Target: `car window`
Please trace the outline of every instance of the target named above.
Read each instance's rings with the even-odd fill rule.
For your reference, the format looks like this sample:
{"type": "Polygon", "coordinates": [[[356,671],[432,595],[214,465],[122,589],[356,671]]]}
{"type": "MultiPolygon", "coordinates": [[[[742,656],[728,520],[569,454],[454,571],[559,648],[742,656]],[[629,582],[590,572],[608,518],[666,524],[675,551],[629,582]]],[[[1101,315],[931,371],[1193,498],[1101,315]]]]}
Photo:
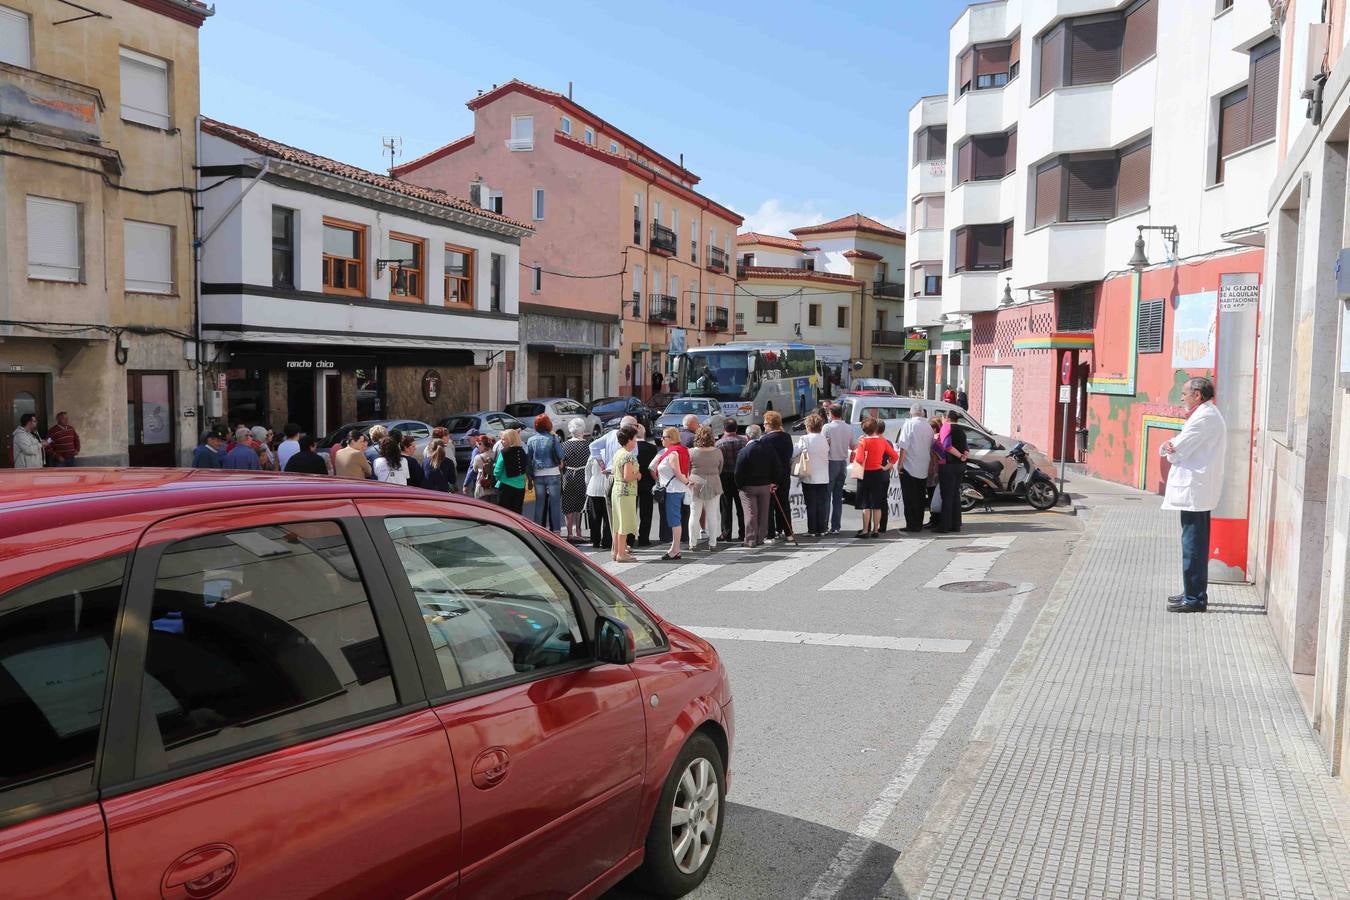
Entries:
{"type": "Polygon", "coordinates": [[[637,652],[664,647],[666,642],[659,628],[649,614],[585,562],[564,551],[555,551],[555,555],[581,587],[588,598],[598,611],[624,622],[633,630],[636,640],[637,652]]]}
{"type": "Polygon", "coordinates": [[[520,417],[533,417],[545,412],[545,408],[544,404],[525,402],[508,404],[504,409],[505,412],[513,416],[520,417]]]}
{"type": "Polygon", "coordinates": [[[559,404],[560,411],[570,415],[582,415],[586,414],[585,408],[577,402],[568,400],[559,404]]]}
{"type": "Polygon", "coordinates": [[[505,419],[503,427],[507,429],[524,429],[525,427],[523,423],[515,419],[505,419]]]}
{"type": "Polygon", "coordinates": [[[462,520],[421,517],[385,519],[384,525],[393,542],[430,637],[447,692],[525,673],[543,672],[589,657],[566,588],[528,545],[505,528],[462,520]]]}
{"type": "Polygon", "coordinates": [[[967,424],[960,424],[967,438],[968,449],[971,451],[982,450],[991,450],[995,449],[995,444],[992,438],[979,431],[967,424]]]}
{"type": "Polygon", "coordinates": [[[851,423],[855,422],[854,415],[856,403],[851,399],[847,399],[842,402],[843,412],[842,419],[847,422],[851,423]]]}
{"type": "Polygon", "coordinates": [[[406,435],[410,435],[418,439],[430,437],[430,429],[425,423],[417,422],[404,423],[403,432],[406,435]]]}
{"type": "Polygon", "coordinates": [[[0,598],[0,746],[0,812],[75,796],[93,788],[93,767],[103,715],[103,704],[112,640],[124,575],[125,557],[119,556],[72,568],[23,587],[0,598]]]}
{"type": "Polygon", "coordinates": [[[311,521],[203,535],[169,545],[158,563],[147,649],[145,702],[150,704],[169,766],[183,763],[266,739],[294,742],[302,731],[397,705],[388,656],[360,575],[341,527],[333,521],[311,521]]]}
{"type": "Polygon", "coordinates": [[[884,421],[902,418],[908,415],[908,411],[894,406],[873,406],[864,408],[863,413],[863,418],[871,417],[875,417],[879,420],[884,421]]]}
{"type": "Polygon", "coordinates": [[[442,425],[449,431],[453,433],[461,433],[478,428],[478,418],[471,416],[457,416],[450,417],[442,421],[442,425]]]}

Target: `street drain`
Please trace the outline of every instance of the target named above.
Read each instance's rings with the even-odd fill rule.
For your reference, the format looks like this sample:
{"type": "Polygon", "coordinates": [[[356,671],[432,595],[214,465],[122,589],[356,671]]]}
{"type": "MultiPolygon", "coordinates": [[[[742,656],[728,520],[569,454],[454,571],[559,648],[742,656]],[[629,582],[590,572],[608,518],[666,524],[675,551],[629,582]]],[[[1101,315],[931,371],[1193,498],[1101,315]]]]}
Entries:
{"type": "Polygon", "coordinates": [[[987,593],[1003,591],[1012,588],[1010,584],[997,581],[969,581],[967,582],[954,582],[941,585],[938,589],[945,592],[958,593],[987,593]]]}
{"type": "Polygon", "coordinates": [[[1001,552],[1007,548],[991,546],[966,545],[964,546],[954,546],[946,548],[949,553],[996,553],[1001,552]]]}

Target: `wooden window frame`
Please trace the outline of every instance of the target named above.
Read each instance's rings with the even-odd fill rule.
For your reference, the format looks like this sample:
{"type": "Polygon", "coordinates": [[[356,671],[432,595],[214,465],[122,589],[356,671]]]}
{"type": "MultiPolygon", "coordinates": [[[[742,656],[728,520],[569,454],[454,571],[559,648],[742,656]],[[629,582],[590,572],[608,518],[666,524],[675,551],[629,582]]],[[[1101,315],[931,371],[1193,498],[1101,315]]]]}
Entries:
{"type": "Polygon", "coordinates": [[[444,272],[445,267],[443,259],[443,268],[444,306],[452,308],[474,309],[474,280],[476,273],[476,257],[474,249],[446,243],[443,249],[445,253],[455,252],[464,254],[466,258],[466,273],[462,276],[457,276],[444,272]],[[451,281],[459,282],[462,286],[461,299],[452,301],[450,291],[451,281]]]}
{"type": "Polygon", "coordinates": [[[367,255],[368,256],[367,226],[345,220],[325,216],[322,223],[324,227],[333,227],[358,233],[361,256],[355,259],[336,256],[323,252],[323,293],[345,296],[365,297],[367,255]],[[357,287],[338,288],[332,285],[332,267],[339,264],[345,265],[348,285],[353,281],[349,274],[355,269],[357,287]]]}
{"type": "Polygon", "coordinates": [[[776,301],[768,300],[756,300],[756,324],[778,324],[778,305],[776,301]],[[771,310],[771,314],[765,315],[765,309],[771,310]]]}
{"type": "Polygon", "coordinates": [[[849,306],[838,306],[836,309],[836,328],[849,328],[849,306]]]}
{"type": "Polygon", "coordinates": [[[405,295],[394,294],[395,277],[391,267],[391,275],[389,293],[389,301],[396,302],[426,304],[426,285],[425,280],[427,256],[427,239],[399,232],[390,231],[388,236],[390,241],[398,240],[413,244],[418,247],[418,266],[399,266],[411,289],[415,278],[416,291],[411,290],[405,295]]]}
{"type": "Polygon", "coordinates": [[[808,304],[808,327],[819,327],[820,323],[820,318],[821,304],[808,304]]]}

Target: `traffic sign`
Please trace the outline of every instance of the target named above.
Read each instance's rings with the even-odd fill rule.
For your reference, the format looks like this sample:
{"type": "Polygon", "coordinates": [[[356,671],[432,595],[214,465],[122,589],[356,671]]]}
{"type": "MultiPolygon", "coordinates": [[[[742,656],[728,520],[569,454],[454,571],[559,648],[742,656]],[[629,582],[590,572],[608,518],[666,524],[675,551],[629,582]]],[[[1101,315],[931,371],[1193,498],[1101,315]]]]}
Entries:
{"type": "Polygon", "coordinates": [[[1061,375],[1061,385],[1069,385],[1071,381],[1071,372],[1072,368],[1071,361],[1071,353],[1067,351],[1062,354],[1061,375]]]}

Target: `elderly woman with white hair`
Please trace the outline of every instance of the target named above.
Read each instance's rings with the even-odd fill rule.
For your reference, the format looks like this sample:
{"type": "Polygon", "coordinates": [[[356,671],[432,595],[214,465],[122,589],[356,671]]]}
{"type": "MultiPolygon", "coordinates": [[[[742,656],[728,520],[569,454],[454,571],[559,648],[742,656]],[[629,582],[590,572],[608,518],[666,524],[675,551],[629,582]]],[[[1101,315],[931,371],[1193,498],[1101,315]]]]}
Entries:
{"type": "Polygon", "coordinates": [[[586,469],[590,454],[585,419],[573,419],[567,427],[569,439],[562,443],[562,511],[566,529],[566,539],[578,541],[582,540],[581,523],[586,504],[586,469]]]}

